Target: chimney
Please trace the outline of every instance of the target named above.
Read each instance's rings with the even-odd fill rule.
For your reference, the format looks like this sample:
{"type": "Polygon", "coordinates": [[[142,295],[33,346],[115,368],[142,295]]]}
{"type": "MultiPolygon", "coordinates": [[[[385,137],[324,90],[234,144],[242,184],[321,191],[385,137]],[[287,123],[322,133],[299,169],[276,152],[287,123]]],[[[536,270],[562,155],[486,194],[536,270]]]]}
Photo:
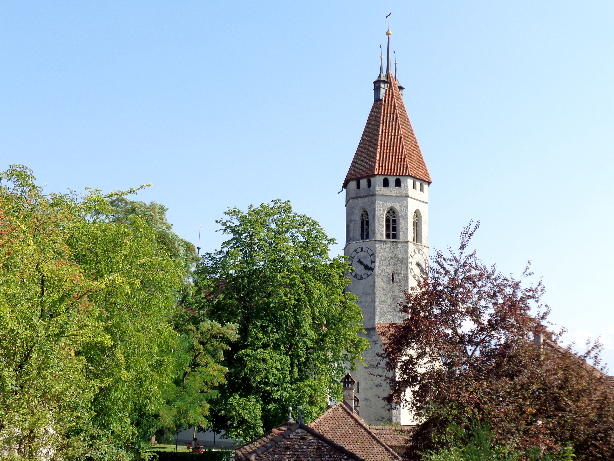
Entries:
{"type": "Polygon", "coordinates": [[[355,395],[355,386],[356,382],[353,378],[350,373],[347,373],[345,377],[340,381],[343,387],[343,400],[345,405],[353,412],[358,410],[356,403],[358,402],[358,398],[355,395]]]}

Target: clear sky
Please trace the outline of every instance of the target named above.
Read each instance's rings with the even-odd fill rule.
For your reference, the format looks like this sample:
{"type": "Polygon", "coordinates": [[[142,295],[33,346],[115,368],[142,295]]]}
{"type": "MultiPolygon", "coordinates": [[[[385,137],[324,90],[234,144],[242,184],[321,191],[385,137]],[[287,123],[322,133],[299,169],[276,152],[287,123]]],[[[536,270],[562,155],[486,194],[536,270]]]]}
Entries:
{"type": "Polygon", "coordinates": [[[430,247],[442,249],[457,243],[460,230],[472,219],[482,223],[474,242],[482,259],[518,276],[528,260],[545,285],[554,323],[568,327],[568,338],[583,344],[585,337],[601,335],[607,349],[604,356],[614,372],[614,158],[614,4],[611,0],[419,1],[165,1],[107,1],[103,2],[2,0],[0,12],[0,170],[15,162],[29,166],[49,191],[84,190],[85,186],[109,191],[153,183],[138,199],[167,205],[176,233],[211,252],[222,242],[215,222],[228,207],[244,207],[278,198],[291,200],[296,211],[312,216],[340,243],[333,250],[341,253],[344,239],[344,198],[339,192],[372,104],[372,83],[379,70],[379,44],[385,45],[386,15],[391,12],[392,47],[397,53],[399,81],[406,87],[405,104],[434,182],[430,189],[430,247]]]}

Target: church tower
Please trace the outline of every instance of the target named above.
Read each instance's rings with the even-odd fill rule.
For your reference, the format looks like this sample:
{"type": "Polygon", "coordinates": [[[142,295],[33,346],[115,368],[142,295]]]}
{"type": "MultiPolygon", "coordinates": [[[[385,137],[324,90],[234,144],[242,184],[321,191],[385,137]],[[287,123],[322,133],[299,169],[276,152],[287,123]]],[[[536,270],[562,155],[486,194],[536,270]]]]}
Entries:
{"type": "Polygon", "coordinates": [[[348,289],[356,295],[364,317],[363,323],[371,348],[364,353],[365,366],[358,364],[358,370],[353,375],[359,385],[357,395],[360,400],[360,416],[370,424],[410,424],[414,422],[408,412],[400,408],[390,408],[383,399],[389,394],[390,386],[382,376],[387,374],[382,360],[378,355],[382,350],[382,335],[388,324],[402,322],[403,318],[398,306],[403,297],[403,291],[414,285],[417,277],[425,270],[428,258],[428,190],[431,180],[403,102],[402,88],[390,71],[390,31],[387,31],[388,43],[386,71],[380,63],[380,73],[374,84],[374,101],[358,146],[343,184],[346,194],[346,243],[344,252],[353,267],[350,277],[352,282],[348,289]]]}

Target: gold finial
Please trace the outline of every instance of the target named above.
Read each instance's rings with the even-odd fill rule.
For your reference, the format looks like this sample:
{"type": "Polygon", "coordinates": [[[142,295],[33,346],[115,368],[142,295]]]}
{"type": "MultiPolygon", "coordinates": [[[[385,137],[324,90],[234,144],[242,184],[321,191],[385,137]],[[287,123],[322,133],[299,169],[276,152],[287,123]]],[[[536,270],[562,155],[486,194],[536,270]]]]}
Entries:
{"type": "Polygon", "coordinates": [[[392,34],[392,32],[388,29],[386,33],[387,36],[391,36],[392,34]]]}

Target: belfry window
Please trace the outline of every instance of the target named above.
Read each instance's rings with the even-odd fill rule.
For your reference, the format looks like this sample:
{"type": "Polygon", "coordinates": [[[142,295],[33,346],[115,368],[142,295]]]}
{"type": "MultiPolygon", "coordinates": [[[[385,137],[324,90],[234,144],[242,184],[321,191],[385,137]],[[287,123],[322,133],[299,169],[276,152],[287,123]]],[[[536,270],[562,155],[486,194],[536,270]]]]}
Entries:
{"type": "Polygon", "coordinates": [[[387,177],[383,179],[383,187],[389,187],[389,180],[387,177]]]}
{"type": "Polygon", "coordinates": [[[395,181],[395,187],[401,187],[401,180],[400,178],[396,178],[395,181]]]}
{"type": "Polygon", "coordinates": [[[390,208],[386,213],[385,218],[385,235],[386,239],[397,239],[397,215],[394,209],[390,208]]]}
{"type": "Polygon", "coordinates": [[[359,179],[357,180],[356,181],[356,189],[360,189],[361,185],[360,183],[360,179],[359,179]]]}
{"type": "Polygon", "coordinates": [[[369,238],[369,218],[368,214],[366,210],[361,211],[360,222],[360,239],[363,240],[368,240],[369,238]]]}
{"type": "Polygon", "coordinates": [[[412,239],[414,243],[418,243],[421,244],[422,242],[422,230],[421,215],[419,211],[420,210],[415,210],[414,214],[413,215],[413,237],[412,239]]]}
{"type": "Polygon", "coordinates": [[[370,188],[371,188],[371,180],[369,177],[367,180],[367,187],[370,188]]]}

